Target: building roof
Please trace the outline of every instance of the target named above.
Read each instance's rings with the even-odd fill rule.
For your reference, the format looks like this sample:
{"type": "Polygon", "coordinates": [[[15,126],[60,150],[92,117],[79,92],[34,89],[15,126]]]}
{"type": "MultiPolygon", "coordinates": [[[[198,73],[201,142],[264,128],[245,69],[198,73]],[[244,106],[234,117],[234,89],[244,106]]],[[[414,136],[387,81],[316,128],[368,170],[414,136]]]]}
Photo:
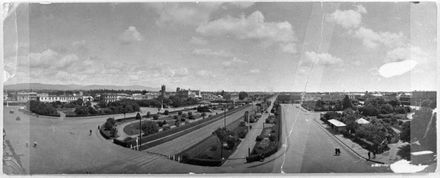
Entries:
{"type": "Polygon", "coordinates": [[[342,122],[338,120],[334,119],[330,119],[329,121],[328,119],[328,122],[337,127],[342,127],[347,125],[342,122]]]}
{"type": "Polygon", "coordinates": [[[360,118],[356,120],[356,123],[361,124],[369,124],[370,122],[363,118],[360,118]]]}

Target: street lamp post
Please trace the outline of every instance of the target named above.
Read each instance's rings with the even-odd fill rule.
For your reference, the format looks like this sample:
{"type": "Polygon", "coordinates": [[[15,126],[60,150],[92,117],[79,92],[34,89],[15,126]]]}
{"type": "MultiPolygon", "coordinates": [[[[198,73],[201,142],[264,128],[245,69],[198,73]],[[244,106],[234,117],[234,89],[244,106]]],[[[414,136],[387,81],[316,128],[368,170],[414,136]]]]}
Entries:
{"type": "Polygon", "coordinates": [[[142,132],[142,125],[141,120],[142,116],[141,118],[139,112],[136,116],[138,120],[139,118],[139,140],[138,144],[139,143],[138,148],[139,152],[141,149],[140,148],[141,144],[142,132]]]}
{"type": "Polygon", "coordinates": [[[227,108],[225,108],[224,113],[224,127],[226,130],[226,116],[227,108]]]}

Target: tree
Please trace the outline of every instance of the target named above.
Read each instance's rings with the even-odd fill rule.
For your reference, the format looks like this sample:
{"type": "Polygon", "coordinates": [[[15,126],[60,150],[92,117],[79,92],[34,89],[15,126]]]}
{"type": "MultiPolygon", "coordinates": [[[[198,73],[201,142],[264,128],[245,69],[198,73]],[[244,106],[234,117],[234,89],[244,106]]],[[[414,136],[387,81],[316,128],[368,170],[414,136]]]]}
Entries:
{"type": "Polygon", "coordinates": [[[74,104],[79,105],[79,106],[83,105],[83,99],[82,98],[78,98],[75,102],[74,100],[74,104]]]}
{"type": "Polygon", "coordinates": [[[361,108],[360,107],[360,111],[363,115],[370,116],[377,116],[379,113],[378,109],[372,104],[369,104],[365,106],[361,108]]]}
{"type": "Polygon", "coordinates": [[[245,111],[244,115],[243,118],[244,116],[244,121],[247,122],[249,121],[249,111],[245,111]]]}
{"type": "Polygon", "coordinates": [[[154,114],[153,116],[153,120],[158,120],[159,119],[159,115],[158,114],[154,114]]]}
{"type": "Polygon", "coordinates": [[[192,112],[188,112],[188,119],[192,119],[190,120],[195,119],[194,114],[193,116],[192,112]]]}
{"type": "Polygon", "coordinates": [[[102,101],[99,101],[97,105],[101,108],[103,108],[107,107],[107,103],[105,101],[101,100],[102,101]]]}
{"type": "Polygon", "coordinates": [[[144,133],[144,135],[149,135],[155,133],[157,133],[159,130],[158,125],[154,122],[150,121],[146,121],[148,122],[144,122],[146,123],[142,125],[142,129],[144,133]]]}
{"type": "Polygon", "coordinates": [[[426,107],[427,108],[431,107],[431,105],[432,101],[430,99],[426,99],[422,101],[421,106],[422,107],[426,107]]]}
{"type": "Polygon", "coordinates": [[[104,124],[104,130],[109,130],[113,129],[114,125],[115,127],[116,122],[114,118],[108,118],[104,124]]]}
{"type": "Polygon", "coordinates": [[[164,113],[164,115],[169,115],[169,111],[167,110],[165,110],[164,113]]]}
{"type": "Polygon", "coordinates": [[[182,115],[182,111],[178,111],[178,115],[181,116],[182,115]]]}
{"type": "Polygon", "coordinates": [[[151,116],[151,114],[149,110],[146,115],[146,118],[150,118],[151,116]]]}
{"type": "Polygon", "coordinates": [[[76,115],[81,116],[88,115],[89,111],[88,113],[88,108],[84,106],[80,106],[76,107],[74,111],[76,115]]]}
{"type": "Polygon", "coordinates": [[[90,107],[92,105],[90,101],[88,101],[84,104],[86,104],[86,106],[90,107]]]}
{"type": "Polygon", "coordinates": [[[146,90],[142,90],[142,95],[144,95],[148,92],[146,90]]]}
{"type": "Polygon", "coordinates": [[[205,119],[206,113],[204,111],[201,115],[203,119],[205,119]]]}
{"type": "Polygon", "coordinates": [[[343,107],[342,109],[344,109],[344,110],[348,108],[352,108],[353,107],[351,101],[348,96],[349,95],[345,95],[345,96],[342,103],[343,107]]]}
{"type": "Polygon", "coordinates": [[[240,93],[239,91],[238,97],[239,95],[239,100],[242,100],[248,97],[248,94],[246,92],[242,91],[240,93]]]}
{"type": "Polygon", "coordinates": [[[388,104],[382,104],[380,107],[380,113],[383,114],[388,114],[393,112],[393,108],[392,105],[388,104]]]}
{"type": "Polygon", "coordinates": [[[409,122],[405,122],[402,126],[402,132],[400,134],[400,140],[402,140],[404,142],[410,142],[411,136],[411,131],[410,133],[411,127],[410,129],[411,123],[411,121],[407,121],[409,122]]]}
{"type": "Polygon", "coordinates": [[[141,116],[138,112],[136,115],[136,120],[141,120],[141,116]]]}

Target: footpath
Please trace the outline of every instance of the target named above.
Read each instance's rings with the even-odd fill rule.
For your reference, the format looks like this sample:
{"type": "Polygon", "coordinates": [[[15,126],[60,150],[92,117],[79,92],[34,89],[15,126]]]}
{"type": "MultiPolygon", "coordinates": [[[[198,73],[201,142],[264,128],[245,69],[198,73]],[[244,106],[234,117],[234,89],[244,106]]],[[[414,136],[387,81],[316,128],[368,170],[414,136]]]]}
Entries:
{"type": "Polygon", "coordinates": [[[322,128],[331,135],[333,136],[344,145],[347,147],[354,153],[359,157],[369,161],[381,164],[390,164],[400,159],[400,158],[397,154],[399,147],[403,146],[404,144],[403,143],[399,141],[399,142],[393,144],[389,144],[390,150],[384,152],[384,153],[380,154],[376,154],[376,158],[373,158],[373,154],[372,153],[369,160],[368,157],[368,153],[369,151],[361,146],[350,139],[343,136],[342,134],[336,133],[329,131],[330,130],[331,130],[330,126],[329,126],[319,119],[315,119],[314,121],[322,128]]]}

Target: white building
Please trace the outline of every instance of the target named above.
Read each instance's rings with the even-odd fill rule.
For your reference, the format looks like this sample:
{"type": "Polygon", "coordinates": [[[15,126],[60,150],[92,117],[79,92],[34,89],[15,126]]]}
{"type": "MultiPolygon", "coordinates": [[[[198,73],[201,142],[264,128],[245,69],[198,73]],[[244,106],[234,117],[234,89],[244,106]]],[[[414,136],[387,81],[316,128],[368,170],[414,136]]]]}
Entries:
{"type": "Polygon", "coordinates": [[[40,96],[39,98],[40,102],[57,102],[55,101],[64,102],[70,102],[78,100],[80,97],[82,100],[82,96],[52,96],[46,95],[48,96],[40,96]]]}

